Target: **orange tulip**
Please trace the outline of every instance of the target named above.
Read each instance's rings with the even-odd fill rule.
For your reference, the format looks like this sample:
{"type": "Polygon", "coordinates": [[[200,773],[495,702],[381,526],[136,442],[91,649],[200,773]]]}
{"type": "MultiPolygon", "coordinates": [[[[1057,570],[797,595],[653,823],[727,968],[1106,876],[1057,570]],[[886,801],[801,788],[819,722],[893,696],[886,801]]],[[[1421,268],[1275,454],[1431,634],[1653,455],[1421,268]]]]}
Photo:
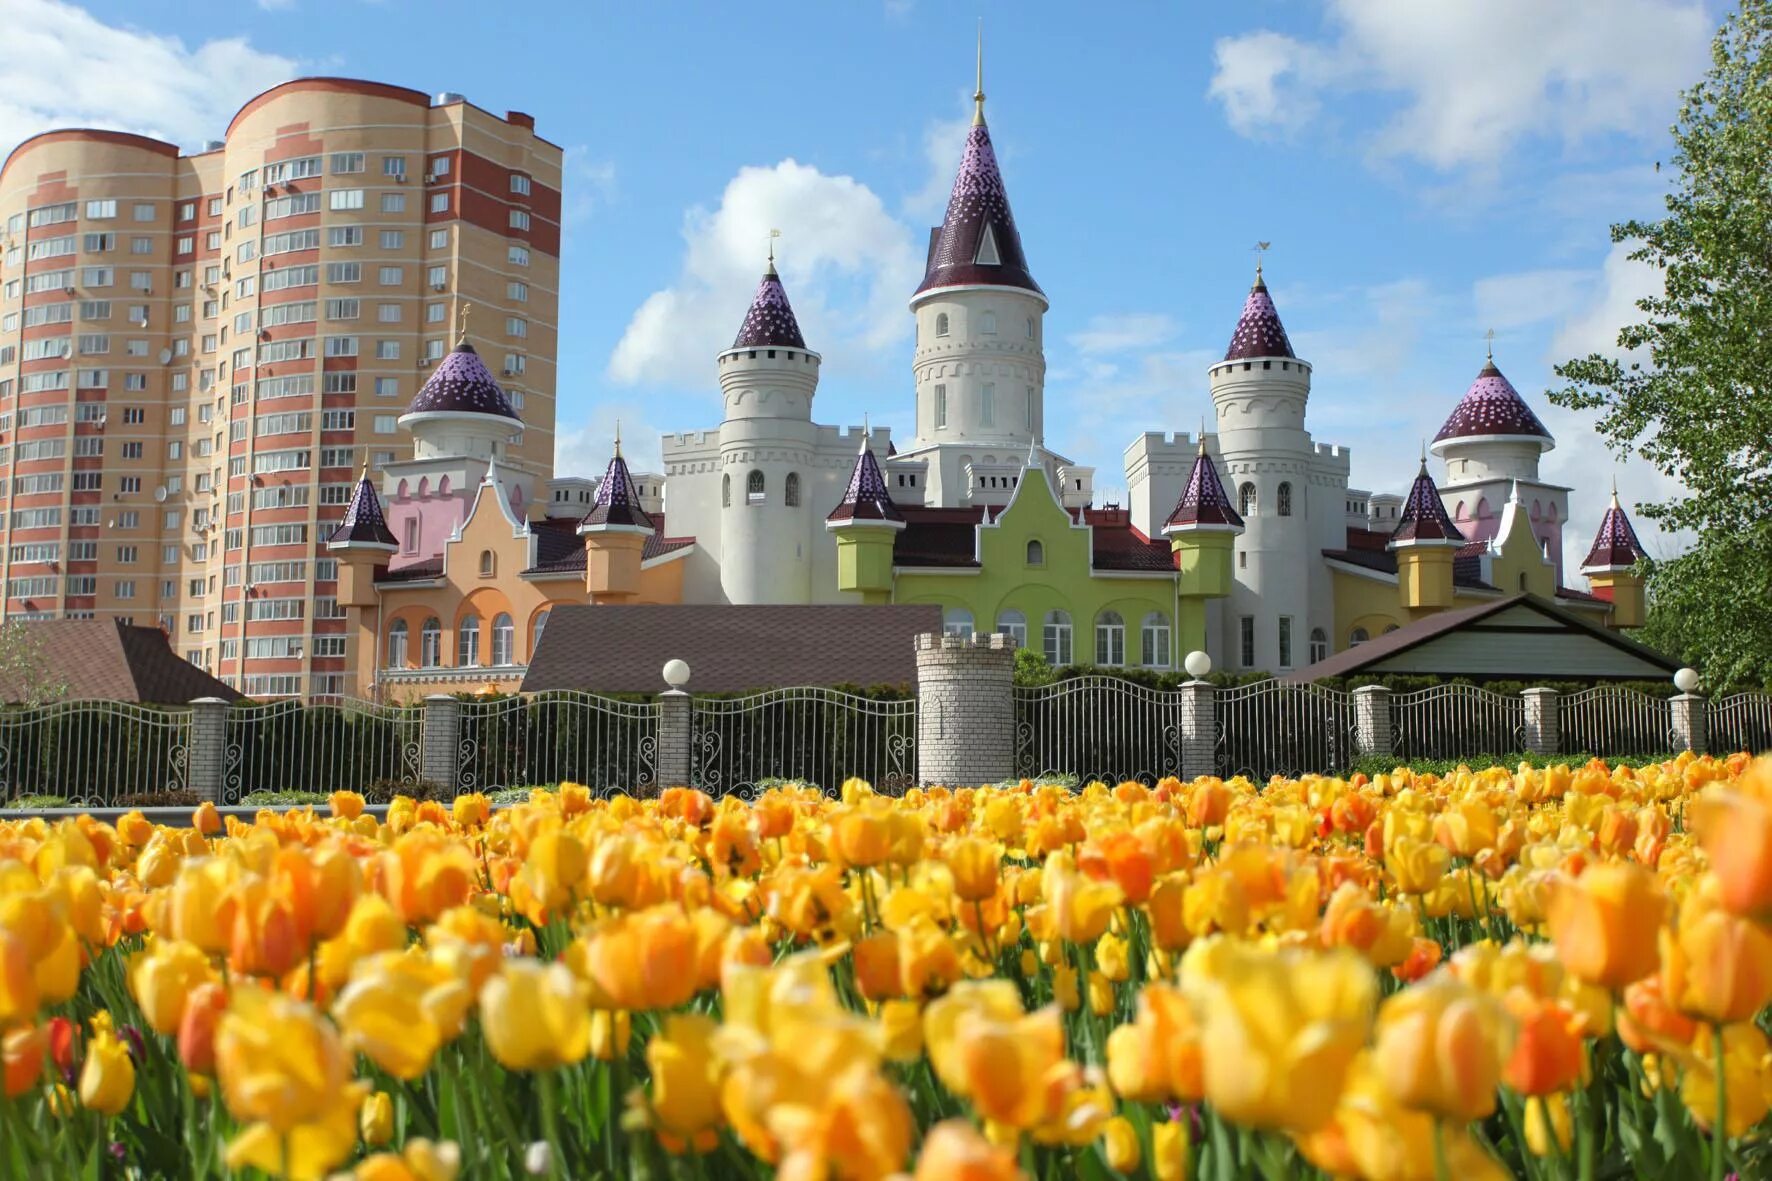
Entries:
{"type": "Polygon", "coordinates": [[[636,1012],[676,1008],[689,1000],[696,990],[696,929],[679,907],[664,905],[605,920],[574,943],[567,953],[568,965],[592,987],[592,1007],[636,1012]]]}
{"type": "Polygon", "coordinates": [[[194,811],[192,818],[192,828],[204,836],[214,836],[222,832],[224,827],[221,816],[213,802],[205,801],[194,811]]]}
{"type": "Polygon", "coordinates": [[[218,1024],[228,1007],[229,997],[225,988],[215,981],[196,986],[186,1001],[177,1032],[177,1048],[180,1061],[189,1072],[198,1075],[212,1074],[215,1069],[215,1039],[218,1024]]]}
{"type": "Polygon", "coordinates": [[[1495,1091],[1511,1049],[1513,1029],[1505,1011],[1492,997],[1475,989],[1445,970],[1386,999],[1379,1012],[1373,1062],[1397,1101],[1405,1107],[1463,1123],[1486,1116],[1495,1110],[1495,1091]]]}
{"type": "Polygon", "coordinates": [[[1669,1004],[1663,994],[1662,982],[1660,976],[1649,976],[1626,987],[1623,994],[1624,1008],[1619,1014],[1617,1024],[1620,1038],[1629,1048],[1641,1054],[1667,1052],[1670,1047],[1683,1047],[1691,1044],[1698,1031],[1698,1023],[1669,1004]]]}
{"type": "Polygon", "coordinates": [[[1645,935],[1660,926],[1667,906],[1664,897],[1657,891],[1653,877],[1640,866],[1628,862],[1593,865],[1575,879],[1558,880],[1547,901],[1546,916],[1549,930],[1563,964],[1573,975],[1586,982],[1615,991],[1654,972],[1660,959],[1655,942],[1645,935]]]}
{"type": "Polygon", "coordinates": [[[1507,1006],[1517,1022],[1518,1032],[1513,1051],[1503,1071],[1503,1081],[1521,1095],[1542,1096],[1569,1089],[1580,1079],[1584,1063],[1580,1021],[1563,1003],[1531,996],[1522,989],[1509,995],[1507,1006]]]}
{"type": "Polygon", "coordinates": [[[1728,1024],[1752,1019],[1772,998],[1772,936],[1754,922],[1723,910],[1700,889],[1687,896],[1680,909],[1677,928],[1660,930],[1661,965],[1660,972],[1661,991],[1669,1003],[1688,1015],[1713,1023],[1728,1024]]]}
{"type": "Polygon", "coordinates": [[[954,1119],[937,1124],[924,1139],[912,1181],[1020,1181],[1025,1175],[1018,1169],[1014,1149],[993,1145],[966,1120],[954,1119]]]}
{"type": "Polygon", "coordinates": [[[1153,873],[1152,859],[1144,844],[1135,833],[1123,829],[1105,834],[1081,847],[1076,858],[1080,870],[1097,880],[1110,880],[1119,886],[1127,902],[1134,905],[1144,903],[1151,893],[1153,873]]]}
{"type": "Polygon", "coordinates": [[[1000,884],[1001,858],[996,848],[985,840],[969,837],[960,839],[949,846],[946,856],[947,863],[954,876],[956,896],[967,902],[980,902],[994,898],[1000,884]]]}
{"type": "Polygon", "coordinates": [[[1734,913],[1749,916],[1772,915],[1772,755],[1755,760],[1742,774],[1738,790],[1711,789],[1690,807],[1690,822],[1720,883],[1723,904],[1734,913]]]}
{"type": "Polygon", "coordinates": [[[0,1038],[0,1061],[3,1065],[4,1095],[9,1099],[16,1099],[35,1086],[40,1075],[48,1049],[49,1036],[47,1027],[26,1025],[6,1031],[0,1038]]]}

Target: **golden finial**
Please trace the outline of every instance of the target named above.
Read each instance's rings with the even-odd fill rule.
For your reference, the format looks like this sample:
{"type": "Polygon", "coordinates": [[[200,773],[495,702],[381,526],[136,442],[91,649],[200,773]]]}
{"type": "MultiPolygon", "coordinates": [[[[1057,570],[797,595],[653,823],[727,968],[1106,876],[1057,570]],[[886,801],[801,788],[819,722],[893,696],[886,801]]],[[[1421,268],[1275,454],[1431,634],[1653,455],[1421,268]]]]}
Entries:
{"type": "Polygon", "coordinates": [[[774,240],[781,236],[781,230],[772,227],[768,232],[767,248],[768,254],[767,274],[771,276],[776,275],[775,261],[773,252],[774,246],[774,240]]]}
{"type": "Polygon", "coordinates": [[[620,458],[621,454],[621,448],[620,425],[619,419],[615,420],[614,443],[614,454],[616,458],[620,458]]]}
{"type": "Polygon", "coordinates": [[[976,81],[974,97],[975,108],[972,121],[973,126],[985,126],[984,107],[985,96],[982,85],[982,18],[978,20],[977,47],[976,81]]]}
{"type": "Polygon", "coordinates": [[[472,304],[464,301],[458,313],[458,330],[457,345],[467,343],[468,323],[472,308],[472,304]]]}
{"type": "Polygon", "coordinates": [[[1256,280],[1259,285],[1263,279],[1263,258],[1266,251],[1271,248],[1271,241],[1258,241],[1252,249],[1257,257],[1256,280]]]}
{"type": "Polygon", "coordinates": [[[871,440],[871,430],[868,413],[864,411],[864,420],[860,446],[860,451],[864,452],[868,450],[871,440]]]}
{"type": "Polygon", "coordinates": [[[1427,472],[1426,461],[1427,449],[1425,437],[1421,438],[1420,455],[1420,470],[1423,475],[1427,472]]]}
{"type": "Polygon", "coordinates": [[[1198,454],[1202,456],[1206,454],[1206,419],[1202,415],[1198,439],[1198,454]]]}
{"type": "Polygon", "coordinates": [[[1494,329],[1490,328],[1485,332],[1486,350],[1486,360],[1492,364],[1493,360],[1493,341],[1496,334],[1494,329]]]}

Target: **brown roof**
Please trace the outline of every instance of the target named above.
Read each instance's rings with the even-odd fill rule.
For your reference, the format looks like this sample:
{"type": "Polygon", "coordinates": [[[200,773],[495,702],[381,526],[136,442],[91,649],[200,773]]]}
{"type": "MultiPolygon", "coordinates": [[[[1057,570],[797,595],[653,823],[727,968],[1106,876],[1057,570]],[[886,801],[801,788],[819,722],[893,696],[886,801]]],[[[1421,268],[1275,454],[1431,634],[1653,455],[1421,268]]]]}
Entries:
{"type": "Polygon", "coordinates": [[[908,684],[915,680],[914,635],[941,631],[941,607],[933,605],[812,605],[788,606],[667,605],[576,605],[556,607],[521,685],[522,692],[570,689],[609,692],[662,692],[662,666],[673,658],[691,665],[690,692],[731,692],[802,686],[908,684]]]}
{"type": "MultiPolygon", "coordinates": [[[[1567,630],[1581,633],[1660,667],[1670,674],[1678,669],[1677,663],[1653,650],[1539,596],[1524,591],[1467,608],[1433,614],[1391,632],[1349,648],[1287,676],[1286,681],[1305,683],[1331,677],[1345,677],[1441,636],[1468,627],[1515,606],[1524,605],[1565,625],[1567,630]]],[[[1556,678],[1556,669],[1521,670],[1519,676],[1556,678]]],[[[1456,669],[1446,669],[1442,675],[1467,675],[1456,669]]]]}
{"type": "Polygon", "coordinates": [[[0,675],[0,699],[11,702],[25,697],[24,676],[39,683],[34,687],[66,688],[58,697],[62,700],[106,700],[153,704],[184,704],[201,697],[216,697],[231,701],[241,699],[242,695],[174,653],[164,632],[156,627],[135,626],[112,620],[53,620],[22,623],[42,654],[26,663],[40,665],[39,671],[0,675]]]}
{"type": "MultiPolygon", "coordinates": [[[[537,538],[537,559],[535,564],[523,572],[527,574],[581,572],[585,569],[585,538],[577,533],[578,521],[547,518],[530,524],[537,538]]],[[[646,539],[642,554],[643,561],[673,553],[693,545],[695,539],[687,537],[670,537],[665,534],[665,518],[663,513],[650,515],[649,519],[654,528],[653,534],[646,539]]]]}

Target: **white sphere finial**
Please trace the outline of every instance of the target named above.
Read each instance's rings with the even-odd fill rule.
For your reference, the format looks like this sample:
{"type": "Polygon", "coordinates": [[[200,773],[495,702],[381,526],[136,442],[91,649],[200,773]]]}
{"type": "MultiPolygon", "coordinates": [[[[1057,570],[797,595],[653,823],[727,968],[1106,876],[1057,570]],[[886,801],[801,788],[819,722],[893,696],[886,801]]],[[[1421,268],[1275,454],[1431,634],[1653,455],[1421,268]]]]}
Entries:
{"type": "Polygon", "coordinates": [[[1203,678],[1212,671],[1212,660],[1206,652],[1200,650],[1196,650],[1187,654],[1184,660],[1184,669],[1188,674],[1196,679],[1203,678]]]}
{"type": "Polygon", "coordinates": [[[684,661],[680,659],[672,659],[663,666],[662,675],[666,683],[674,690],[680,689],[689,681],[691,673],[690,666],[684,661]]]}
{"type": "Polygon", "coordinates": [[[1700,683],[1700,675],[1696,670],[1689,667],[1683,667],[1676,672],[1673,677],[1673,682],[1675,686],[1681,693],[1690,694],[1696,691],[1700,683]]]}

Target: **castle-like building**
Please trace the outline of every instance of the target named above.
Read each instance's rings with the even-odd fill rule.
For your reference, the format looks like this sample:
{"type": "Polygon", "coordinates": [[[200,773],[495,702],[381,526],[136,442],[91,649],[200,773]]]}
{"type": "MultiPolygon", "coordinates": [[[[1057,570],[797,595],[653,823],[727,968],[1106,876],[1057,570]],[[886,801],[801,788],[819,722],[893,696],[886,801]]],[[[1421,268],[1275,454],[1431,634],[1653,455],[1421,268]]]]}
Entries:
{"type": "Polygon", "coordinates": [[[900,449],[886,430],[822,425],[813,417],[822,357],[805,339],[771,259],[731,346],[713,359],[725,410],[718,427],[663,438],[663,473],[633,473],[616,447],[601,480],[554,478],[501,461],[523,436],[522,420],[471,345],[459,344],[436,369],[399,423],[412,434],[413,458],[383,466],[379,490],[366,470],[328,547],[341,561],[340,601],[351,617],[349,660],[361,695],[407,697],[442,687],[515,686],[556,605],[587,603],[938,603],[950,631],[1006,631],[1053,662],[1174,669],[1196,648],[1227,670],[1293,671],[1430,615],[1526,590],[1614,629],[1642,623],[1641,548],[1616,497],[1582,566],[1589,589],[1563,585],[1561,571],[1570,489],[1544,481],[1538,465],[1555,440],[1490,357],[1431,443],[1445,474],[1436,482],[1426,455],[1403,496],[1350,488],[1348,448],[1315,442],[1306,424],[1313,366],[1295,353],[1259,267],[1223,358],[1208,370],[1216,431],[1140,434],[1125,451],[1128,504],[1095,505],[1094,472],[1051,448],[1044,427],[1044,318],[1050,302],[1031,272],[991,143],[981,86],[944,222],[931,233],[924,279],[913,293],[915,435],[900,449]]]}

